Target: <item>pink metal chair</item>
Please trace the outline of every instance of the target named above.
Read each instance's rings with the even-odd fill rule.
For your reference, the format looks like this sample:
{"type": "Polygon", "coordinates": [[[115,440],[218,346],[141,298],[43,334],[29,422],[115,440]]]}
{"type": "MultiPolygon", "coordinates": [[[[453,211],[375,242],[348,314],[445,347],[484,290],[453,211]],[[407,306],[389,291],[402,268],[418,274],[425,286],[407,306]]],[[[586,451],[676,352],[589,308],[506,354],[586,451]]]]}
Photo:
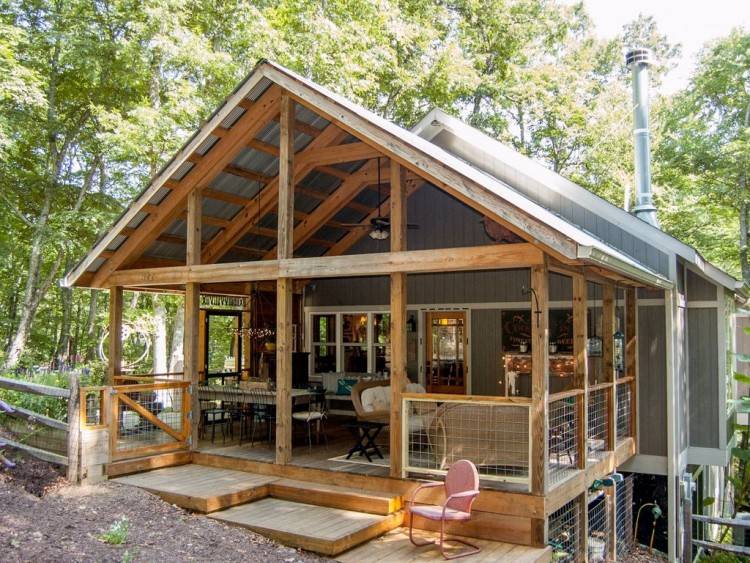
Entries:
{"type": "Polygon", "coordinates": [[[449,469],[444,482],[429,482],[418,487],[413,493],[409,502],[409,538],[414,545],[420,547],[437,543],[442,554],[445,559],[453,559],[479,553],[480,549],[477,545],[455,538],[445,539],[445,521],[468,521],[471,517],[471,508],[475,499],[479,494],[479,477],[476,467],[471,461],[461,460],[454,463],[449,469]],[[417,540],[413,536],[413,520],[415,514],[424,518],[435,521],[440,521],[440,537],[438,542],[417,540]],[[444,486],[445,494],[445,500],[442,506],[426,505],[415,506],[417,494],[423,489],[430,488],[444,486]],[[447,553],[444,544],[448,542],[460,543],[470,548],[454,554],[447,553]]]}

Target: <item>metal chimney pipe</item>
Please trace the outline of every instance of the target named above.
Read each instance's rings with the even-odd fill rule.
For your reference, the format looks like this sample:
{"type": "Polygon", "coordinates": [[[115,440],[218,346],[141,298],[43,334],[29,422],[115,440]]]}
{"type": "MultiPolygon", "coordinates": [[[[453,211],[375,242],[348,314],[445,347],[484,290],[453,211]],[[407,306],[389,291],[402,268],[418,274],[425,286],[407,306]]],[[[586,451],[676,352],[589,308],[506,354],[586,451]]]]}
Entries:
{"type": "Polygon", "coordinates": [[[625,54],[626,64],[632,72],[634,131],[634,148],[635,164],[636,204],[633,211],[638,218],[654,226],[659,227],[651,186],[650,159],[649,102],[649,75],[648,68],[652,61],[651,50],[644,48],[632,48],[625,54]]]}

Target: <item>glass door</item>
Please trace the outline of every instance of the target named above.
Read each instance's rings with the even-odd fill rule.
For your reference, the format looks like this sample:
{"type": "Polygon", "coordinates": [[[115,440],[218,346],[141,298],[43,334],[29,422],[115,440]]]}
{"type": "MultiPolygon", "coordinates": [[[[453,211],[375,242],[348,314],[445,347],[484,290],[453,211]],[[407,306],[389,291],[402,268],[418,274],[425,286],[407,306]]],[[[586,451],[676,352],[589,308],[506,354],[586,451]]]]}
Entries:
{"type": "Polygon", "coordinates": [[[427,312],[426,316],[425,377],[427,393],[466,394],[466,381],[468,370],[465,353],[467,344],[466,323],[466,312],[427,312]]]}

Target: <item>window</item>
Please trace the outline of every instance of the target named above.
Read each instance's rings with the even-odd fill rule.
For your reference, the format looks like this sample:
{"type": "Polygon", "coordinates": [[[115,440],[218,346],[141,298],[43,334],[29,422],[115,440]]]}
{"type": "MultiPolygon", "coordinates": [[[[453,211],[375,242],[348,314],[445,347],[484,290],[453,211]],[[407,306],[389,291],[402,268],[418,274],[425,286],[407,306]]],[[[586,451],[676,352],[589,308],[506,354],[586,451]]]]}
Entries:
{"type": "Polygon", "coordinates": [[[312,320],[313,372],[316,373],[335,372],[337,364],[336,314],[328,314],[326,315],[313,315],[312,320]]]}
{"type": "Polygon", "coordinates": [[[360,312],[345,312],[341,313],[316,313],[311,315],[311,347],[313,362],[313,373],[339,372],[368,373],[386,371],[390,368],[390,314],[385,312],[370,313],[360,312]]]}

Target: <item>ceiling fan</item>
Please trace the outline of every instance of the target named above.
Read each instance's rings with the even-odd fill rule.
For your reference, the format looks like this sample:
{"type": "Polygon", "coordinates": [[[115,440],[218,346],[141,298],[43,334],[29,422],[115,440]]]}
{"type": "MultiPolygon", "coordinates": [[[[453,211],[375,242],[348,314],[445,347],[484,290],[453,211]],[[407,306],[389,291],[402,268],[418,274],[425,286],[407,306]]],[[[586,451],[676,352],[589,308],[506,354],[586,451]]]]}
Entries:
{"type": "MultiPolygon", "coordinates": [[[[356,223],[342,224],[341,226],[347,228],[366,228],[371,229],[369,233],[369,237],[375,240],[384,240],[389,238],[390,232],[390,218],[382,215],[381,204],[382,199],[381,194],[381,158],[377,157],[377,175],[378,197],[378,212],[377,216],[370,219],[369,223],[356,223]]],[[[407,229],[418,229],[420,226],[413,224],[407,224],[407,229]]]]}

